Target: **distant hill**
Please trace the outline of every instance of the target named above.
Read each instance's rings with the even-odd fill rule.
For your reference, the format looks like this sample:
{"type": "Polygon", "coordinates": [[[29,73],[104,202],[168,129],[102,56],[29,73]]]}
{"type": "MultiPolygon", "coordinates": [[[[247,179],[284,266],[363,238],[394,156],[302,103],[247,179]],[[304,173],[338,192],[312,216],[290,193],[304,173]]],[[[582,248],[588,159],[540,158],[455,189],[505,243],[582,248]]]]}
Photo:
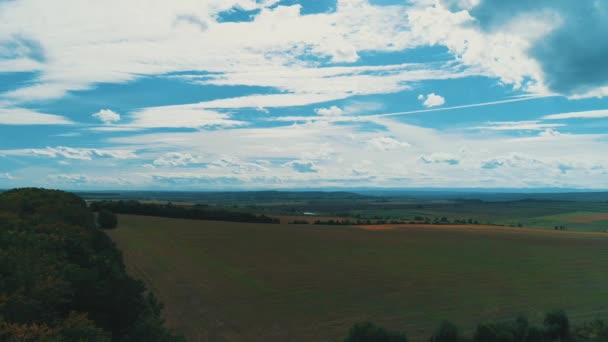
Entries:
{"type": "Polygon", "coordinates": [[[224,204],[236,202],[241,203],[263,203],[295,201],[326,201],[349,200],[362,200],[376,198],[399,198],[417,200],[467,200],[496,201],[511,201],[532,200],[555,201],[594,202],[608,202],[608,191],[598,191],[563,189],[424,189],[354,189],[350,191],[298,191],[294,190],[284,191],[273,190],[263,191],[229,191],[215,192],[193,191],[101,191],[73,192],[87,200],[148,200],[202,203],[213,203],[224,204]]]}
{"type": "Polygon", "coordinates": [[[299,200],[303,201],[312,200],[349,200],[370,198],[371,196],[351,192],[341,191],[328,192],[320,191],[271,191],[249,191],[203,192],[148,191],[102,191],[74,192],[78,195],[87,200],[120,200],[147,200],[170,201],[178,201],[198,203],[204,202],[223,203],[237,202],[242,203],[250,202],[254,203],[259,202],[273,202],[292,201],[299,200]]]}
{"type": "Polygon", "coordinates": [[[526,192],[522,190],[516,189],[511,192],[492,191],[442,190],[417,190],[413,191],[407,190],[376,190],[362,191],[363,194],[382,197],[401,198],[425,200],[437,200],[441,199],[450,200],[464,200],[499,201],[518,201],[525,200],[548,201],[598,202],[608,202],[608,192],[602,191],[580,191],[558,192],[526,192]]]}

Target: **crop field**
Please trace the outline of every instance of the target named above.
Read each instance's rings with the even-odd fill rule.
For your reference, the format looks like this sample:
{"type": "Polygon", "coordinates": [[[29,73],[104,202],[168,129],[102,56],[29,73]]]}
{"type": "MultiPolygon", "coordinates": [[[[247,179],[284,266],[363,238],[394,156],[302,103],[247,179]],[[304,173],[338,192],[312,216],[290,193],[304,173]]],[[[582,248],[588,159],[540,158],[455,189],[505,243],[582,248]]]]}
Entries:
{"type": "Polygon", "coordinates": [[[366,320],[406,332],[412,340],[427,340],[435,325],[442,319],[449,319],[468,331],[479,321],[508,318],[522,312],[534,320],[550,309],[565,309],[573,320],[608,317],[608,234],[474,226],[437,226],[429,225],[368,229],[340,226],[231,223],[120,215],[118,228],[108,232],[123,252],[129,271],[147,283],[165,305],[165,312],[169,327],[183,333],[192,341],[340,341],[353,323],[366,320]]]}

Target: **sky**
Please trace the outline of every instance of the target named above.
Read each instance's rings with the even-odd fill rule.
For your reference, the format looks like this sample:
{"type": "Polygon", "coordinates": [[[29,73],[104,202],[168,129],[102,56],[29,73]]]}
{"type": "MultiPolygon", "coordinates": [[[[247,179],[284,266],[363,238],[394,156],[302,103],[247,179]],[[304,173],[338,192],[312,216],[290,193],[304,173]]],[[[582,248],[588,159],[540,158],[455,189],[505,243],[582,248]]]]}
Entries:
{"type": "Polygon", "coordinates": [[[129,0],[0,0],[0,188],[35,186],[68,189],[122,189],[195,190],[347,188],[549,188],[608,189],[608,25],[608,2],[601,0],[299,0],[129,0]]]}

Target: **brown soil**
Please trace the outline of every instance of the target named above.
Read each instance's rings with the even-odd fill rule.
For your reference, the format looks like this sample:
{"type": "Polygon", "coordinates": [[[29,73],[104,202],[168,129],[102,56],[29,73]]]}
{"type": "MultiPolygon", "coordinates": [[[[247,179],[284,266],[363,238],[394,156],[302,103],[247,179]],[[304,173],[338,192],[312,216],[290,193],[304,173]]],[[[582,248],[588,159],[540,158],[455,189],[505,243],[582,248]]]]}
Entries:
{"type": "Polygon", "coordinates": [[[586,223],[605,220],[608,220],[608,213],[600,213],[598,214],[589,215],[583,216],[576,216],[568,219],[568,221],[580,223],[586,223]]]}

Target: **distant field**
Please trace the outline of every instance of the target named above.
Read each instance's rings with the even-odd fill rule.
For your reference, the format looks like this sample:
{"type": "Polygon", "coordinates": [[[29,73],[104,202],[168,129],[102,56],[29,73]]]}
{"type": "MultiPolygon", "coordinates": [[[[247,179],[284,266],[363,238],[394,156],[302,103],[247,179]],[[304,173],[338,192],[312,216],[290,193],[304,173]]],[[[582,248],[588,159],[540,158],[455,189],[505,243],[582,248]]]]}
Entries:
{"type": "Polygon", "coordinates": [[[509,318],[518,313],[527,313],[533,320],[547,310],[558,308],[567,310],[575,320],[608,316],[608,234],[580,234],[569,232],[466,226],[462,229],[426,226],[372,231],[347,227],[307,225],[275,225],[196,221],[121,215],[119,228],[109,233],[123,251],[130,271],[148,283],[166,305],[165,312],[170,326],[186,334],[190,341],[340,341],[354,322],[368,320],[407,332],[413,340],[426,340],[438,320],[448,318],[467,330],[482,320],[509,318]]]}

